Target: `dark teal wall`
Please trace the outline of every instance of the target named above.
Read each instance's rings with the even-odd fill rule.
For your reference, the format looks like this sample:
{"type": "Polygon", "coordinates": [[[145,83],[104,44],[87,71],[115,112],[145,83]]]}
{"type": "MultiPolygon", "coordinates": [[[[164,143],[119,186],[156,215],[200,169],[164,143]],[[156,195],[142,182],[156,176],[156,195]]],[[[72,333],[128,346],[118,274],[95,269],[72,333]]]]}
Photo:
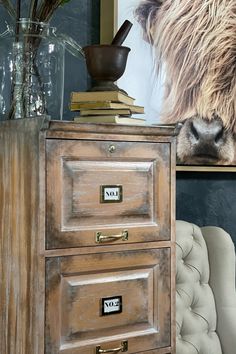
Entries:
{"type": "MultiPolygon", "coordinates": [[[[68,4],[64,5],[63,8],[58,9],[51,23],[57,27],[58,31],[68,34],[79,43],[82,47],[86,45],[99,43],[100,39],[99,30],[100,32],[100,0],[71,0],[68,4]]],[[[70,100],[70,93],[73,91],[84,91],[89,87],[90,79],[87,73],[85,62],[83,59],[78,59],[67,53],[65,63],[65,76],[64,117],[68,119],[75,116],[75,113],[71,113],[68,108],[68,103],[70,100]]]]}
{"type": "Polygon", "coordinates": [[[176,194],[177,200],[176,211],[177,219],[180,219],[195,223],[200,226],[213,225],[222,227],[231,235],[236,246],[236,173],[226,172],[177,172],[177,187],[176,194]]]}

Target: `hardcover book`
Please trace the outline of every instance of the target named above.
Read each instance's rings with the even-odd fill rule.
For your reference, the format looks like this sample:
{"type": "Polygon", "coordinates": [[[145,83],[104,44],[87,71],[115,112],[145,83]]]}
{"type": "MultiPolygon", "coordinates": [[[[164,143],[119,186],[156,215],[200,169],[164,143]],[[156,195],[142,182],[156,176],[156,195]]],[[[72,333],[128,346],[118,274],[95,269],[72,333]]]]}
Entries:
{"type": "Polygon", "coordinates": [[[97,115],[115,115],[126,116],[130,116],[132,112],[131,111],[130,109],[81,109],[80,112],[80,116],[97,115]]]}
{"type": "Polygon", "coordinates": [[[140,106],[133,105],[129,105],[122,103],[118,103],[106,101],[99,101],[95,102],[85,102],[77,103],[71,102],[70,106],[70,110],[73,111],[77,111],[85,109],[127,109],[131,111],[131,113],[139,113],[143,114],[144,112],[144,107],[140,106]]]}
{"type": "Polygon", "coordinates": [[[131,97],[119,91],[96,91],[92,92],[72,92],[71,95],[71,103],[91,102],[106,101],[117,102],[124,103],[129,105],[133,105],[134,103],[134,98],[131,97]]]}
{"type": "Polygon", "coordinates": [[[75,122],[84,123],[112,123],[123,124],[140,125],[144,125],[145,123],[145,119],[134,118],[128,117],[121,117],[117,115],[112,115],[108,116],[104,115],[106,116],[93,116],[75,117],[74,120],[75,122]]]}

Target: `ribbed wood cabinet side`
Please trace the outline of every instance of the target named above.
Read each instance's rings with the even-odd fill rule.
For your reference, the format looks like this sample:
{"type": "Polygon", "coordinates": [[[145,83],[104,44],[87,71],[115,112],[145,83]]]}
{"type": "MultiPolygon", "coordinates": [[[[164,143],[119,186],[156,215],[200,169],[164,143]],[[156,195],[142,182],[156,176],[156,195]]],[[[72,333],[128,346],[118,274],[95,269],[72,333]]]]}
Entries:
{"type": "Polygon", "coordinates": [[[44,342],[43,330],[44,322],[44,258],[39,256],[40,242],[42,231],[40,222],[44,209],[40,210],[40,170],[39,157],[40,153],[39,132],[42,125],[42,119],[1,122],[0,127],[0,245],[0,346],[0,354],[43,354],[44,342]]]}

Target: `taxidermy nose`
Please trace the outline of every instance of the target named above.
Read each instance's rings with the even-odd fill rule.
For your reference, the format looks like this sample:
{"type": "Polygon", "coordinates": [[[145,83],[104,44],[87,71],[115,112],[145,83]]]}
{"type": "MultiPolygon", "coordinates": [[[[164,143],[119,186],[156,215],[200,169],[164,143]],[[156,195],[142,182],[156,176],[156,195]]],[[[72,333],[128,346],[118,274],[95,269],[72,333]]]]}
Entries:
{"type": "Polygon", "coordinates": [[[213,119],[210,121],[203,119],[198,118],[200,119],[193,120],[190,125],[190,135],[191,135],[190,139],[192,143],[192,144],[202,146],[206,145],[213,148],[217,147],[223,143],[224,134],[224,130],[221,119],[213,119]]]}

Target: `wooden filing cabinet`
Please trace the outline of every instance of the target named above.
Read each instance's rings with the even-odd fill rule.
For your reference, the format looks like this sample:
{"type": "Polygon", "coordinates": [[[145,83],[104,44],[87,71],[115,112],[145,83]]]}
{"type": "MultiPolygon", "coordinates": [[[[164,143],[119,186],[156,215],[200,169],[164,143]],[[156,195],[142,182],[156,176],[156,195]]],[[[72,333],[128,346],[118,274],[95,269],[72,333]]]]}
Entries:
{"type": "Polygon", "coordinates": [[[40,119],[23,120],[2,122],[0,132],[0,162],[1,166],[0,195],[1,240],[0,247],[1,266],[0,311],[1,315],[0,352],[7,354],[84,354],[117,353],[175,354],[175,231],[175,132],[173,127],[149,127],[137,126],[77,124],[70,122],[59,122],[40,119]]]}

